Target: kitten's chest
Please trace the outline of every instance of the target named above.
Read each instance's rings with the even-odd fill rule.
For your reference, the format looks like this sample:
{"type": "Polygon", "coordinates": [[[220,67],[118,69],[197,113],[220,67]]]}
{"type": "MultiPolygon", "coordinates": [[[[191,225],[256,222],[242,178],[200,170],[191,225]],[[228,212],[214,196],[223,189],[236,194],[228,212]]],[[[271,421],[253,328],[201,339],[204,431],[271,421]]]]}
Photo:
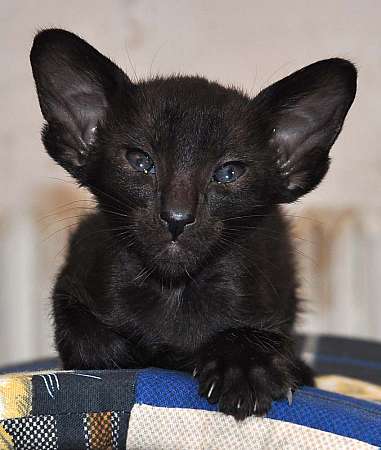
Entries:
{"type": "Polygon", "coordinates": [[[230,327],[232,323],[243,323],[246,319],[240,315],[240,309],[233,306],[234,300],[234,293],[229,290],[225,290],[224,296],[213,283],[205,284],[201,283],[197,285],[160,290],[147,287],[140,290],[139,295],[141,302],[133,297],[133,292],[128,293],[129,297],[125,299],[129,312],[134,324],[148,340],[186,353],[192,353],[211,336],[217,332],[230,327]]]}

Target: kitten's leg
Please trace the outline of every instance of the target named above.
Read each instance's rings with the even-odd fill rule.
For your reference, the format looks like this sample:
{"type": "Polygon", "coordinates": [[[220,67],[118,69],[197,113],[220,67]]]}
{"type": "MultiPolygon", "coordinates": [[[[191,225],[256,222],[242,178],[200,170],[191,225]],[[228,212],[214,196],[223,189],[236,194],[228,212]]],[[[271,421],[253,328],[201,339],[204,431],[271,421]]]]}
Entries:
{"type": "Polygon", "coordinates": [[[64,369],[96,369],[117,368],[121,367],[126,368],[132,368],[136,366],[136,362],[131,352],[131,347],[127,339],[113,332],[98,321],[96,317],[82,304],[77,302],[75,298],[68,294],[62,295],[62,291],[58,293],[57,290],[53,296],[54,303],[55,337],[56,348],[59,354],[64,369]]]}
{"type": "Polygon", "coordinates": [[[267,413],[273,400],[283,398],[292,399],[292,391],[302,384],[313,384],[312,373],[307,366],[294,355],[291,339],[280,331],[244,328],[231,330],[221,333],[201,348],[198,355],[194,374],[199,379],[199,392],[212,403],[218,403],[219,410],[227,414],[233,415],[236,419],[241,420],[253,414],[261,416],[267,413]]]}

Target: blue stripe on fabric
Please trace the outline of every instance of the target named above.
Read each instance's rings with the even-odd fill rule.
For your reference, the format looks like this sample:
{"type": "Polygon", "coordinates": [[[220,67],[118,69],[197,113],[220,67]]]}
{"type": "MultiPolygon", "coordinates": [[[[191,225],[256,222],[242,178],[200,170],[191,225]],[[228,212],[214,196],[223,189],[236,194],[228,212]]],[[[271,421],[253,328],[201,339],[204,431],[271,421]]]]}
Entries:
{"type": "Polygon", "coordinates": [[[201,409],[211,411],[217,411],[217,406],[209,404],[205,398],[198,396],[198,383],[194,378],[184,373],[153,368],[151,369],[143,369],[138,373],[135,386],[135,401],[138,403],[171,408],[184,408],[201,409]]]}
{"type": "Polygon", "coordinates": [[[332,355],[333,356],[316,353],[312,354],[316,362],[329,362],[330,364],[341,365],[346,364],[344,365],[358,366],[375,369],[381,370],[381,363],[376,361],[366,360],[351,357],[332,355]]]}
{"type": "MultiPolygon", "coordinates": [[[[275,401],[267,417],[297,424],[352,438],[377,446],[381,446],[381,405],[359,400],[349,397],[324,391],[315,388],[305,387],[295,392],[293,404],[289,406],[287,400],[275,401]]],[[[198,395],[198,384],[189,374],[152,368],[143,370],[138,373],[136,383],[136,403],[171,408],[188,408],[211,411],[217,411],[217,405],[211,405],[203,398],[198,395]]]]}

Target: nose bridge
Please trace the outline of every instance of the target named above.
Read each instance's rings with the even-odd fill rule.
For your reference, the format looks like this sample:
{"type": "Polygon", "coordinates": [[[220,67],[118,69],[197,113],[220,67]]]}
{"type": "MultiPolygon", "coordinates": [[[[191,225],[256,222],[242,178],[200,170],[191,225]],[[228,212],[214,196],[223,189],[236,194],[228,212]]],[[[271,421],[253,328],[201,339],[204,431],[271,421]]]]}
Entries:
{"type": "Polygon", "coordinates": [[[182,176],[177,176],[162,191],[161,198],[160,218],[167,224],[167,227],[172,237],[172,241],[176,241],[179,235],[183,232],[185,227],[194,223],[196,219],[196,215],[198,199],[198,193],[190,177],[182,176]]]}
{"type": "Polygon", "coordinates": [[[161,213],[170,213],[175,218],[180,215],[188,215],[196,217],[198,202],[198,193],[195,186],[192,183],[191,177],[184,174],[176,177],[162,190],[161,199],[161,213]]]}

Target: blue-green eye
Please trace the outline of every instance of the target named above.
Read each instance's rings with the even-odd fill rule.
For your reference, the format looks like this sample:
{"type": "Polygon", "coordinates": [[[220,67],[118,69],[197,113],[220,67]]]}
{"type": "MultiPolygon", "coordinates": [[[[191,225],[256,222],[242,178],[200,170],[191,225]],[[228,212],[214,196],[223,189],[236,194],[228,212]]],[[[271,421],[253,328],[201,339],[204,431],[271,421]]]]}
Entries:
{"type": "Polygon", "coordinates": [[[238,162],[229,162],[216,169],[213,176],[213,180],[219,183],[224,183],[224,184],[233,182],[237,180],[245,171],[245,167],[242,163],[238,162]]]}
{"type": "Polygon", "coordinates": [[[127,152],[126,156],[128,161],[133,168],[139,172],[143,172],[147,174],[155,174],[155,168],[154,163],[150,156],[146,153],[142,151],[138,150],[132,150],[127,152]]]}

